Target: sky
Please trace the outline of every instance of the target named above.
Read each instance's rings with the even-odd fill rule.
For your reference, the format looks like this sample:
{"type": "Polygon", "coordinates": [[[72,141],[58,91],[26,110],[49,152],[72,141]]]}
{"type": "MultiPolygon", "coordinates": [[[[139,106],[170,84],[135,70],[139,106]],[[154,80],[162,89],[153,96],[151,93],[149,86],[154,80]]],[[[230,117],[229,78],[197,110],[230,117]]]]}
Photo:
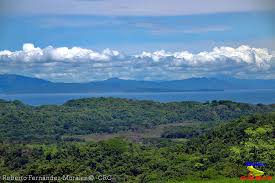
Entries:
{"type": "Polygon", "coordinates": [[[0,74],[18,74],[40,78],[58,82],[83,82],[107,79],[113,77],[118,77],[124,79],[149,80],[175,80],[193,77],[207,77],[226,76],[251,79],[275,79],[275,0],[175,0],[55,0],[0,0],[0,74]]]}

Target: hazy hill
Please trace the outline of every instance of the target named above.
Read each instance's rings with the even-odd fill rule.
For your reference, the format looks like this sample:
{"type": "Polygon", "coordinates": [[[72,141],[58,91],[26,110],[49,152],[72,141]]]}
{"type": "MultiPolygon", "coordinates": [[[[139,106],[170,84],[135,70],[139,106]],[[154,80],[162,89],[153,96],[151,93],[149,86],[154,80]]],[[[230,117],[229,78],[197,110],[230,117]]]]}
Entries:
{"type": "Polygon", "coordinates": [[[91,82],[83,83],[56,83],[40,79],[16,75],[6,74],[8,75],[0,75],[0,93],[53,93],[96,92],[170,92],[193,91],[219,90],[236,89],[275,89],[275,80],[248,80],[232,78],[226,78],[222,79],[218,78],[193,78],[181,80],[163,81],[146,81],[128,80],[124,80],[117,78],[111,78],[106,80],[100,81],[91,82]]]}

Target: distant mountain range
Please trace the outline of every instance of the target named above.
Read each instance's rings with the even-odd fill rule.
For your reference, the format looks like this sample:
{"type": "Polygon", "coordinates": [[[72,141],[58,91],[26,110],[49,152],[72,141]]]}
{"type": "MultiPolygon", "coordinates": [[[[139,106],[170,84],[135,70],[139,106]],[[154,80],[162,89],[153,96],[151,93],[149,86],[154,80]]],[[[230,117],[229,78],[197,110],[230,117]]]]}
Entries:
{"type": "Polygon", "coordinates": [[[74,93],[97,92],[173,92],[196,91],[207,91],[243,89],[275,89],[275,80],[250,80],[246,79],[226,78],[193,78],[181,80],[163,81],[148,81],[126,80],[121,79],[117,78],[113,78],[102,81],[89,82],[85,83],[56,83],[40,79],[17,75],[5,74],[0,76],[0,93],[69,93],[74,93]]]}

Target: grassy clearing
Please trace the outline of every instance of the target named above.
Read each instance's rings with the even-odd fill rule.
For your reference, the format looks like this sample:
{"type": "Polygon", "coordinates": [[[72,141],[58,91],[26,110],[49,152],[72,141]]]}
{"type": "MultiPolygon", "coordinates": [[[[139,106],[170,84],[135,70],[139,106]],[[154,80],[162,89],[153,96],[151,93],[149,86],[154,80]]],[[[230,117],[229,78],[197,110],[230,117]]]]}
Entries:
{"type": "MultiPolygon", "coordinates": [[[[110,134],[108,133],[100,133],[85,135],[76,135],[72,137],[74,137],[82,139],[86,141],[96,141],[96,142],[110,139],[118,137],[120,138],[124,138],[130,140],[134,142],[142,142],[143,139],[154,138],[160,138],[165,129],[174,126],[182,126],[199,125],[196,123],[195,125],[194,122],[184,122],[182,123],[176,123],[161,125],[159,125],[154,128],[141,130],[139,131],[126,131],[115,133],[110,134]]],[[[184,141],[184,139],[178,139],[178,141],[184,141]]]]}

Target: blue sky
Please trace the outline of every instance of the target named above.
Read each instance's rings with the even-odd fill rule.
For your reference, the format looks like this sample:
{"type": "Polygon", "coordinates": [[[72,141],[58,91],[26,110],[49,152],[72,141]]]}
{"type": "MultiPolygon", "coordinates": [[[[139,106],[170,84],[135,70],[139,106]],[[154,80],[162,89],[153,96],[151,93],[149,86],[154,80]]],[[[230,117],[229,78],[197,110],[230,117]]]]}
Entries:
{"type": "Polygon", "coordinates": [[[242,44],[247,44],[258,47],[266,47],[274,50],[274,44],[271,43],[275,36],[274,19],[275,13],[271,11],[265,12],[252,12],[224,13],[200,15],[172,16],[125,16],[121,17],[105,16],[77,15],[61,15],[57,16],[49,15],[44,15],[32,16],[28,15],[20,16],[6,15],[1,17],[1,38],[0,49],[17,50],[21,48],[23,43],[31,42],[38,46],[43,47],[50,45],[58,46],[79,46],[94,49],[112,48],[130,52],[139,52],[145,48],[152,51],[158,49],[178,50],[183,49],[199,51],[212,49],[212,47],[221,45],[234,46],[242,44]]]}
{"type": "MultiPolygon", "coordinates": [[[[196,0],[192,1],[184,0],[141,0],[137,1],[115,0],[23,0],[1,0],[0,5],[0,50],[8,50],[12,52],[22,49],[22,44],[31,43],[42,49],[51,46],[55,48],[64,47],[70,48],[79,47],[99,52],[106,48],[117,50],[127,56],[139,54],[143,51],[152,52],[159,50],[170,52],[188,51],[194,54],[207,51],[211,52],[214,47],[229,47],[236,48],[242,45],[247,45],[252,48],[267,49],[270,55],[274,54],[275,47],[274,0],[245,0],[241,1],[233,0],[196,0]]],[[[100,79],[104,79],[115,74],[111,74],[100,77],[93,75],[82,76],[80,80],[77,76],[59,79],[61,81],[67,81],[75,78],[76,81],[100,79]]],[[[46,79],[59,80],[42,74],[43,70],[35,69],[39,71],[21,71],[23,75],[40,76],[46,79]]],[[[207,76],[211,74],[195,72],[197,73],[174,76],[166,76],[167,79],[207,76]]],[[[157,79],[144,73],[136,74],[120,75],[126,78],[141,79],[157,79]]],[[[18,72],[15,68],[6,65],[0,72],[18,72]]],[[[273,75],[265,74],[261,70],[260,78],[273,78],[273,75]]],[[[270,69],[274,66],[274,59],[270,58],[270,69]]],[[[260,75],[256,73],[248,76],[256,78],[260,75]]],[[[237,75],[232,73],[232,75],[244,77],[245,73],[237,75]]],[[[63,74],[68,70],[62,68],[63,74]]]]}

